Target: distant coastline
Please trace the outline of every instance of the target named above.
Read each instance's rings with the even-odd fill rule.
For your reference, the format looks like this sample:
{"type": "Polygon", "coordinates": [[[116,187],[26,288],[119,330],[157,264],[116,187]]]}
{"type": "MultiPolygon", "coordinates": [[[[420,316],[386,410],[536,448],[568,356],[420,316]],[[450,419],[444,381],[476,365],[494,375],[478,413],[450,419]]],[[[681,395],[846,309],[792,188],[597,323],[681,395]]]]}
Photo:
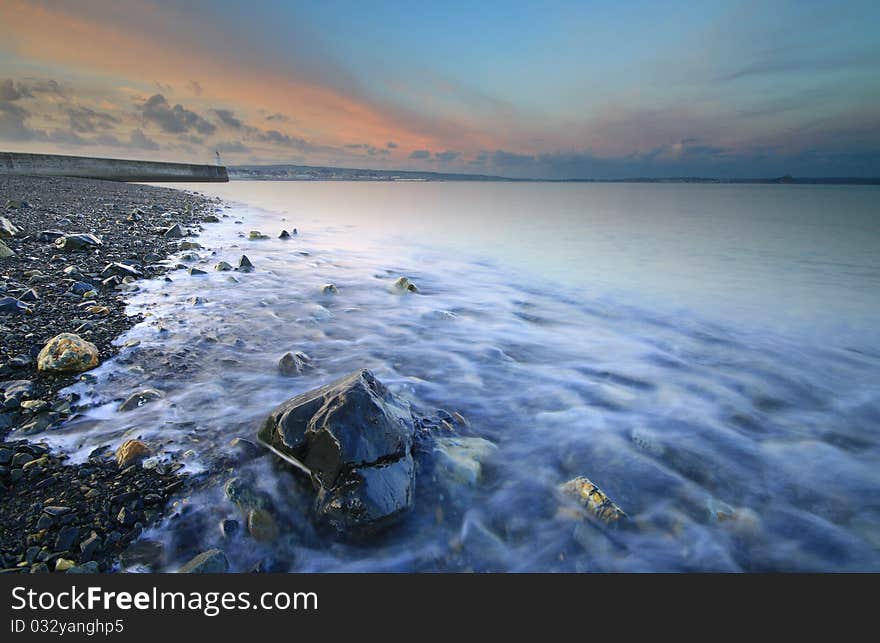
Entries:
{"type": "Polygon", "coordinates": [[[352,168],[279,164],[275,165],[240,165],[227,167],[230,180],[307,181],[395,181],[408,182],[431,181],[583,183],[677,183],[722,184],[845,185],[880,185],[880,178],[840,177],[793,177],[789,175],[769,178],[738,178],[682,177],[662,178],[648,177],[544,179],[502,177],[491,175],[352,168]]]}

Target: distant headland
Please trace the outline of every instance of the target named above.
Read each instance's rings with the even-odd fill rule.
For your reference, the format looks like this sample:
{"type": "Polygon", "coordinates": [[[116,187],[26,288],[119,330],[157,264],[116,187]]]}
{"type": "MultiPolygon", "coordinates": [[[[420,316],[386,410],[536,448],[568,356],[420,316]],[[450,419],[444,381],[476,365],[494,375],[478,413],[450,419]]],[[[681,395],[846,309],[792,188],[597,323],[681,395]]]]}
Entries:
{"type": "Polygon", "coordinates": [[[248,165],[228,166],[229,180],[308,181],[412,181],[525,182],[579,183],[692,183],[715,184],[799,184],[860,185],[880,185],[880,178],[836,177],[825,178],[793,177],[789,175],[771,178],[737,178],[681,177],[667,178],[637,177],[604,179],[592,178],[546,179],[513,178],[491,175],[394,170],[280,164],[276,165],[248,165]]]}

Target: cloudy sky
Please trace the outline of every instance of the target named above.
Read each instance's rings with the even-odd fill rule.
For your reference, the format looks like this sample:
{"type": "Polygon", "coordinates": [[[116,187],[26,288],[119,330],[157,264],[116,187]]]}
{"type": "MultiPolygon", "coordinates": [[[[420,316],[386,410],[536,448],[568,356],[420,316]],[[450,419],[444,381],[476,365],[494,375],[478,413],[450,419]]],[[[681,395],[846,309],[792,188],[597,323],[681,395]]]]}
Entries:
{"type": "Polygon", "coordinates": [[[851,1],[554,1],[407,2],[363,1],[102,0],[34,1],[0,0],[0,149],[212,163],[215,149],[227,164],[284,163],[465,172],[541,178],[664,176],[880,176],[880,1],[851,1]]]}

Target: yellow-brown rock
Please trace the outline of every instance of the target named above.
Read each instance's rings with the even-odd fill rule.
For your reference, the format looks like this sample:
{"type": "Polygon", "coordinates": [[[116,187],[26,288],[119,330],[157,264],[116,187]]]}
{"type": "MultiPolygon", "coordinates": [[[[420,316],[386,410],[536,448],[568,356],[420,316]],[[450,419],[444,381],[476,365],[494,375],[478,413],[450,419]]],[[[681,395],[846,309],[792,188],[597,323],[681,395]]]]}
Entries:
{"type": "Polygon", "coordinates": [[[97,367],[99,363],[98,351],[95,345],[72,333],[61,333],[50,340],[39,353],[37,360],[38,370],[44,372],[83,372],[97,367]]]}
{"type": "Polygon", "coordinates": [[[124,468],[150,455],[152,451],[144,442],[132,439],[124,442],[116,451],[116,459],[120,468],[124,468]]]}
{"type": "Polygon", "coordinates": [[[626,517],[625,512],[612,502],[604,492],[588,478],[582,476],[573,479],[560,486],[560,491],[565,495],[575,499],[585,509],[593,516],[606,523],[611,523],[626,517]]]}

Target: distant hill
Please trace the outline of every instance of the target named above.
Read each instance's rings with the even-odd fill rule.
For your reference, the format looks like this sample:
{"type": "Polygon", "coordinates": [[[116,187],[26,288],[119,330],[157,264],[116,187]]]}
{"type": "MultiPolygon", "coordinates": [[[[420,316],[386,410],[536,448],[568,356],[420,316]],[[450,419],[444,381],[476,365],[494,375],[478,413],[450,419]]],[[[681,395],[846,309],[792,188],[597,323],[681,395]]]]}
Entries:
{"type": "Polygon", "coordinates": [[[810,184],[849,185],[880,185],[880,178],[796,178],[789,175],[773,178],[734,178],[684,177],[667,178],[639,177],[612,179],[517,179],[490,175],[394,170],[383,170],[281,164],[277,165],[240,165],[227,167],[230,180],[320,181],[440,181],[551,182],[572,183],[677,183],[742,184],[810,184]]]}

